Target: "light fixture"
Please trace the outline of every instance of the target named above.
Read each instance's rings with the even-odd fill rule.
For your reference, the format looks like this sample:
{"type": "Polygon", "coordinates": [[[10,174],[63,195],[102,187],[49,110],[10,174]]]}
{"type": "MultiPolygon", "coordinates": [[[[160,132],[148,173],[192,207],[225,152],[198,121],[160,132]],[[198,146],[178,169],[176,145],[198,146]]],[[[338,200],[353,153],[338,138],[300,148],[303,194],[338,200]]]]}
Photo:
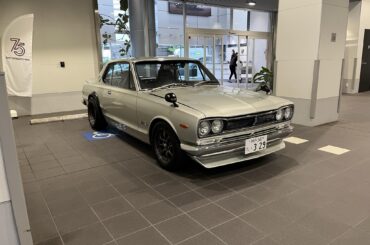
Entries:
{"type": "Polygon", "coordinates": [[[251,0],[246,3],[250,6],[255,6],[256,4],[256,2],[252,0],[251,0]]]}

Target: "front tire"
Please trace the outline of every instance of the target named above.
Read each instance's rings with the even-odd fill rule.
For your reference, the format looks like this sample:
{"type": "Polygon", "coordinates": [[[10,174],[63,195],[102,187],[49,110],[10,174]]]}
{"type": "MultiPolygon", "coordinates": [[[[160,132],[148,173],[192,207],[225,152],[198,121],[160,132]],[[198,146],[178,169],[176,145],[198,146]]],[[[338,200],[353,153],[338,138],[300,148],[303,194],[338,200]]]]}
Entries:
{"type": "Polygon", "coordinates": [[[98,131],[106,129],[107,125],[107,124],[103,115],[100,107],[98,102],[96,98],[92,97],[88,99],[88,120],[92,129],[98,131]]]}
{"type": "Polygon", "coordinates": [[[152,142],[153,146],[156,157],[159,164],[162,168],[172,171],[178,169],[182,164],[182,159],[183,153],[180,147],[180,142],[176,134],[168,124],[164,122],[159,122],[153,127],[152,142]]]}

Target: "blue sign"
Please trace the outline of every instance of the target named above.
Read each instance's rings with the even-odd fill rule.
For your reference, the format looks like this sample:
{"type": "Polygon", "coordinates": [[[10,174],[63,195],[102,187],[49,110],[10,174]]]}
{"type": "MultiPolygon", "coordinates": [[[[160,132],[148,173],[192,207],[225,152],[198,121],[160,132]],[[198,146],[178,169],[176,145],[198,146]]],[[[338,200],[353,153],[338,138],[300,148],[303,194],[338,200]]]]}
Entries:
{"type": "Polygon", "coordinates": [[[111,138],[116,136],[116,134],[112,132],[106,131],[87,131],[89,132],[84,132],[83,134],[86,140],[91,141],[107,139],[111,138]]]}

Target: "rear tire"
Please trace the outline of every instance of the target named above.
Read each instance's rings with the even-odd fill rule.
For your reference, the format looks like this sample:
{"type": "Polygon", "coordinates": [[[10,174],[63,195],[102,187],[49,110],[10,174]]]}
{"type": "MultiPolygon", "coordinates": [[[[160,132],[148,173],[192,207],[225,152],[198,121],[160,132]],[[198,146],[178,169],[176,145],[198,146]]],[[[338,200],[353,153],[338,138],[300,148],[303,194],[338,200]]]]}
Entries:
{"type": "Polygon", "coordinates": [[[88,99],[88,120],[92,129],[98,131],[106,129],[107,125],[107,124],[103,115],[100,107],[98,102],[96,98],[92,97],[88,99]]]}
{"type": "Polygon", "coordinates": [[[160,166],[165,169],[171,171],[175,170],[181,167],[182,163],[183,152],[181,150],[180,146],[180,142],[176,134],[173,130],[167,123],[163,122],[158,122],[153,129],[152,139],[152,143],[157,160],[160,166]]]}

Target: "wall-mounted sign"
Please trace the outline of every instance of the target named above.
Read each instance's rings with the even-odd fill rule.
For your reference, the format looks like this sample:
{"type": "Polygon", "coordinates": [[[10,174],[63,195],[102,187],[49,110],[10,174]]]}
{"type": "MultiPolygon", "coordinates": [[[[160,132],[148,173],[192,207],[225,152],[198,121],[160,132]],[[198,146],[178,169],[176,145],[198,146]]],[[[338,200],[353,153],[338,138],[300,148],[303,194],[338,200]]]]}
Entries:
{"type": "Polygon", "coordinates": [[[337,37],[336,33],[332,33],[331,36],[331,42],[336,42],[336,35],[337,37]]]}
{"type": "MultiPolygon", "coordinates": [[[[211,16],[212,12],[210,7],[202,7],[198,5],[194,4],[186,4],[185,7],[186,15],[194,16],[207,17],[211,16]]],[[[183,4],[181,3],[173,3],[169,2],[168,5],[169,13],[172,14],[178,14],[182,15],[183,13],[183,4]]]]}
{"type": "Polygon", "coordinates": [[[32,97],[32,48],[33,26],[33,14],[29,14],[27,15],[21,16],[12,21],[6,28],[2,37],[2,54],[3,68],[7,85],[8,94],[16,96],[32,97]]]}

